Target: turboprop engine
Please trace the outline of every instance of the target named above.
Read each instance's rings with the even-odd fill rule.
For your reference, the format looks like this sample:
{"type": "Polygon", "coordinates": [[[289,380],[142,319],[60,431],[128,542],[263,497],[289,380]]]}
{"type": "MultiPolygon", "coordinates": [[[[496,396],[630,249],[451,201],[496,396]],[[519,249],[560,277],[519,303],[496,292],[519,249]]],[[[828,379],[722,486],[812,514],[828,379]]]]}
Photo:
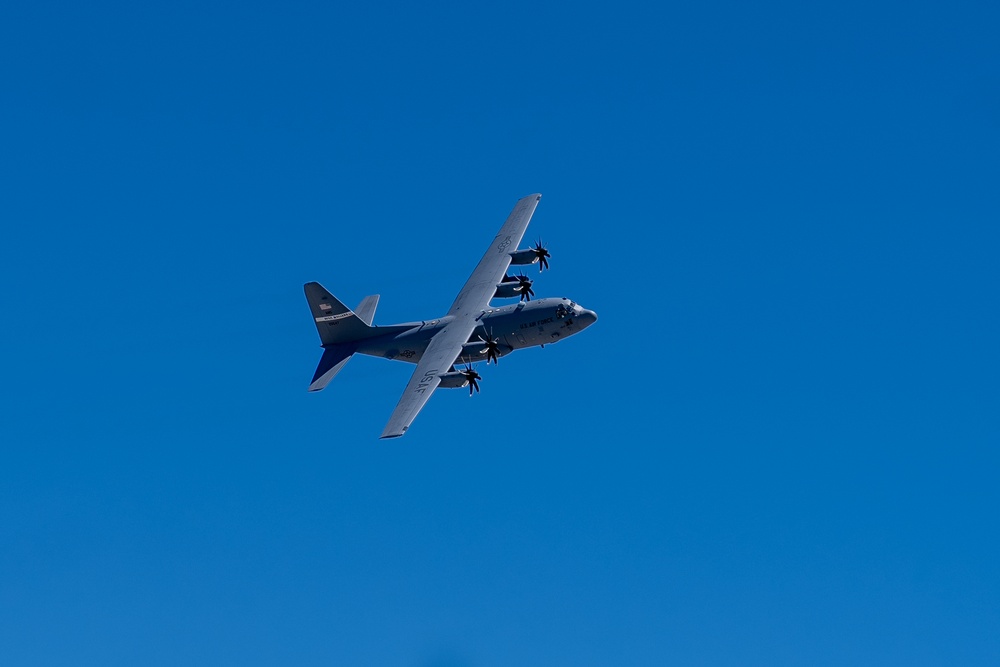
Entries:
{"type": "Polygon", "coordinates": [[[511,253],[511,264],[516,265],[526,265],[540,262],[540,271],[549,267],[547,259],[551,256],[547,249],[543,246],[540,239],[533,248],[517,250],[511,253]]]}
{"type": "Polygon", "coordinates": [[[531,288],[533,283],[530,279],[522,275],[514,276],[505,275],[501,283],[497,284],[496,290],[494,294],[494,298],[520,298],[520,300],[529,300],[535,294],[531,288]]]}
{"type": "Polygon", "coordinates": [[[485,355],[487,364],[492,361],[497,366],[499,355],[509,353],[513,348],[508,345],[502,344],[499,338],[494,338],[490,332],[485,339],[482,335],[477,336],[477,340],[471,341],[464,345],[461,358],[476,358],[480,355],[485,355]]]}
{"type": "Polygon", "coordinates": [[[446,373],[440,376],[441,380],[439,386],[443,388],[461,388],[469,385],[470,396],[475,392],[480,392],[478,381],[482,378],[469,364],[465,369],[446,373]]]}

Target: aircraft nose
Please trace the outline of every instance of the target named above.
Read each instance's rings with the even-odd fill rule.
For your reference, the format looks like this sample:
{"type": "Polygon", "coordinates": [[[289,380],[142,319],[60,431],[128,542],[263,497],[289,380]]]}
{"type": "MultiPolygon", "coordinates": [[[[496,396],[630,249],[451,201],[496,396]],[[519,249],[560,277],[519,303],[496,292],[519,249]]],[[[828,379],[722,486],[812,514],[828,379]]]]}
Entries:
{"type": "Polygon", "coordinates": [[[576,319],[582,324],[582,328],[585,328],[596,322],[598,318],[597,313],[591,310],[583,309],[582,313],[576,319]]]}

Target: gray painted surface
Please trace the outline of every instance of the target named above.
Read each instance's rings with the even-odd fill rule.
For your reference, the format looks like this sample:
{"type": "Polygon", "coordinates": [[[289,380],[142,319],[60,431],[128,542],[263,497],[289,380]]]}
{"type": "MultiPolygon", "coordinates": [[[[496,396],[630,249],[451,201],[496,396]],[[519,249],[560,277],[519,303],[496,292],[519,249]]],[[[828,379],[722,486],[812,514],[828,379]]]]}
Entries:
{"type": "MultiPolygon", "coordinates": [[[[597,320],[597,314],[565,298],[546,298],[500,307],[491,307],[490,303],[510,266],[512,256],[525,257],[517,248],[542,195],[535,194],[520,199],[445,316],[439,319],[380,327],[371,324],[379,296],[366,297],[354,313],[316,282],[306,283],[305,292],[325,351],[309,389],[318,392],[339,372],[355,352],[417,365],[382,434],[382,438],[398,437],[404,434],[446,374],[454,371],[455,364],[470,363],[487,359],[487,346],[483,340],[495,339],[499,357],[520,349],[558,342],[588,327],[597,320]]],[[[468,386],[456,383],[450,375],[447,386],[468,386]]]]}

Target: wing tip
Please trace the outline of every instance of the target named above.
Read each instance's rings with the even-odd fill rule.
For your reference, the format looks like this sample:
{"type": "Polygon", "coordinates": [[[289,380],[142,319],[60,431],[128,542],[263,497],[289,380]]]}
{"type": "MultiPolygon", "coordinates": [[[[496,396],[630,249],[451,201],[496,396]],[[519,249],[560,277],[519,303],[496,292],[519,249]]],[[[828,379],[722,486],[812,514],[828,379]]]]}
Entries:
{"type": "Polygon", "coordinates": [[[380,437],[379,440],[394,439],[403,436],[409,427],[405,425],[401,430],[397,431],[392,431],[387,427],[380,437]]]}

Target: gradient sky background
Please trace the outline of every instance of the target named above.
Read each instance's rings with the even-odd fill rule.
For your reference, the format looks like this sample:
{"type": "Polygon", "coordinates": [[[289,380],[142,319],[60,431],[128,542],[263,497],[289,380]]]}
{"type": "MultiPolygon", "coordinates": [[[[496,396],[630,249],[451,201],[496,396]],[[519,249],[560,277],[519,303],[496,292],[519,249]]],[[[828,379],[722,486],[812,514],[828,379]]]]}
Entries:
{"type": "Polygon", "coordinates": [[[991,2],[824,3],[403,4],[135,2],[77,3],[6,3],[0,13],[0,252],[0,378],[0,662],[4,665],[366,665],[433,667],[508,665],[995,665],[1000,663],[1000,309],[1000,39],[1000,9],[991,2]],[[600,322],[580,336],[481,368],[484,394],[439,390],[403,440],[377,441],[413,367],[360,356],[320,395],[305,392],[320,352],[301,286],[316,279],[349,304],[380,292],[376,324],[442,315],[519,196],[544,193],[527,236],[548,242],[553,266],[534,284],[538,295],[568,296],[599,312],[600,322]]]}

